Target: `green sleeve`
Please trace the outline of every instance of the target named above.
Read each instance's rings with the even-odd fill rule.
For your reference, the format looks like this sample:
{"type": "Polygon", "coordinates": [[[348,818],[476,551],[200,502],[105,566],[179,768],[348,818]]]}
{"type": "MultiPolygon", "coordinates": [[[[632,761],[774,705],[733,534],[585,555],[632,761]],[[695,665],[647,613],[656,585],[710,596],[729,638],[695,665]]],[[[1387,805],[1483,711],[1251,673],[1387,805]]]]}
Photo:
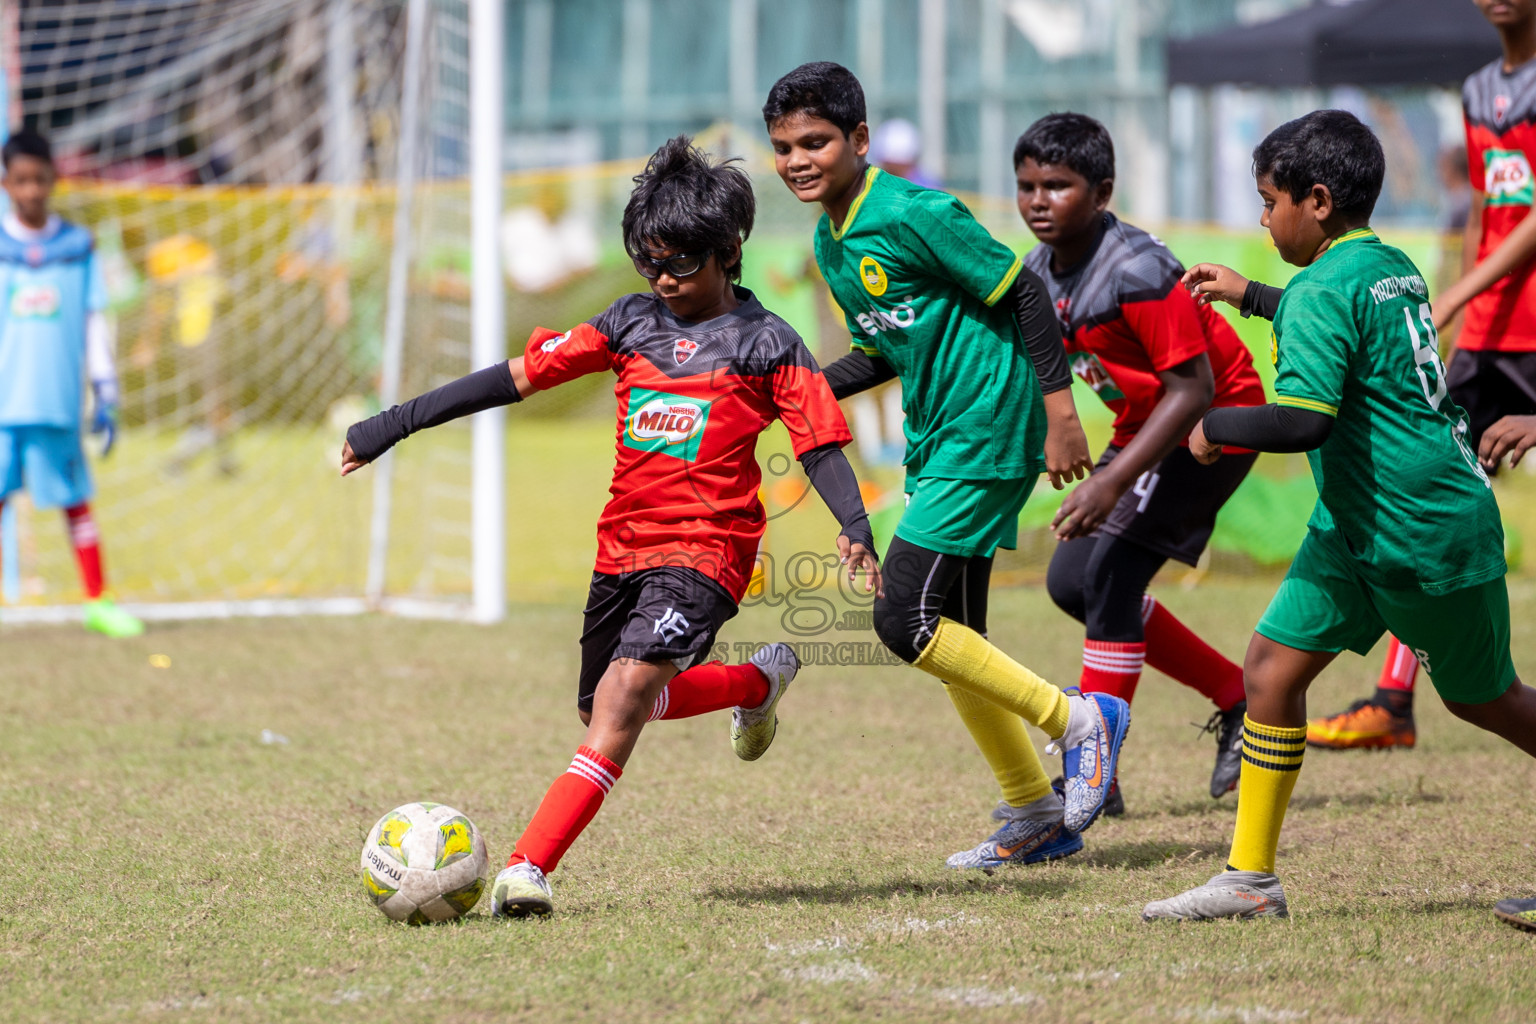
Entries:
{"type": "Polygon", "coordinates": [[[916,268],[932,275],[949,279],[988,306],[995,304],[1010,288],[1023,265],[1022,258],[992,237],[959,200],[945,193],[932,191],[915,198],[903,213],[900,223],[903,247],[916,268]]]}
{"type": "Polygon", "coordinates": [[[1275,323],[1276,394],[1278,404],[1336,416],[1341,402],[1352,356],[1361,343],[1351,303],[1336,290],[1306,282],[1294,282],[1286,289],[1275,323]]]}

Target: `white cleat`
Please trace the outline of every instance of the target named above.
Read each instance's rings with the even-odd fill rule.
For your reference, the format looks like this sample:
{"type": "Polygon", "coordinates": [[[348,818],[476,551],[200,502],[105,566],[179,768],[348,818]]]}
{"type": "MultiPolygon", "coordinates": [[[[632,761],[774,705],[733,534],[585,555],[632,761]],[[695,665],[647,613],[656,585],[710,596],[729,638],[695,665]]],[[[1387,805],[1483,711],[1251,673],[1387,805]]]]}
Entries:
{"type": "Polygon", "coordinates": [[[766,646],[754,653],[749,660],[768,680],[768,695],[762,704],[755,708],[735,707],[732,713],[731,740],[736,757],[746,761],[756,760],[765,753],[775,738],[777,725],[776,706],[801,667],[799,660],[792,648],[786,643],[774,643],[766,646]]]}
{"type": "Polygon", "coordinates": [[[1248,871],[1227,870],[1202,885],[1170,898],[1148,903],[1142,913],[1142,919],[1207,920],[1230,918],[1288,918],[1287,901],[1279,880],[1274,874],[1248,871]]]}
{"type": "Polygon", "coordinates": [[[493,917],[524,918],[530,916],[548,916],[553,910],[552,891],[546,877],[540,868],[528,862],[521,862],[505,868],[495,877],[492,890],[493,917]]]}

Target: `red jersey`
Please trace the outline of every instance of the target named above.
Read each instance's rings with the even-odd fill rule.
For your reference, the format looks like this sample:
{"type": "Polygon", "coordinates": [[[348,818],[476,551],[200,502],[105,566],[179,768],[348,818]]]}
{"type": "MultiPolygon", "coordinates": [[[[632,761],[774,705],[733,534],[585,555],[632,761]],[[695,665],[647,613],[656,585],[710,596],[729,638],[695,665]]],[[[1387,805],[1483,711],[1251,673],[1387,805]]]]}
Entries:
{"type": "Polygon", "coordinates": [[[1185,269],[1159,239],[1106,213],[1103,232],[1091,253],[1076,266],[1058,274],[1051,269],[1051,247],[1039,244],[1025,258],[1026,265],[1045,281],[1058,314],[1071,367],[1115,414],[1113,445],[1123,447],[1135,436],[1166,391],[1158,374],[1203,353],[1209,357],[1215,384],[1213,407],[1261,405],[1266,399],[1249,350],[1228,323],[1209,306],[1199,307],[1180,282],[1185,269]]]}
{"type": "Polygon", "coordinates": [[[650,293],[625,295],[601,314],[563,334],[540,328],[529,338],[524,365],[529,381],[541,390],[595,371],[614,371],[617,403],[616,458],[610,499],[598,522],[597,572],[614,574],[668,565],[690,566],[717,581],[739,602],[748,585],[767,516],[758,496],[761,474],[754,454],[758,435],[777,418],[786,424],[797,457],[824,444],[846,445],[851,439],[842,413],[816,363],[795,331],[741,287],[739,308],[702,324],[678,320],[661,300],[650,293]]]}
{"type": "MultiPolygon", "coordinates": [[[[1533,200],[1532,154],[1536,154],[1536,60],[1529,61],[1506,74],[1500,58],[1468,77],[1462,90],[1469,173],[1472,188],[1485,194],[1476,258],[1479,263],[1488,257],[1530,212],[1533,200]]],[[[1469,301],[1456,347],[1469,350],[1536,351],[1536,259],[1526,263],[1469,301]]]]}

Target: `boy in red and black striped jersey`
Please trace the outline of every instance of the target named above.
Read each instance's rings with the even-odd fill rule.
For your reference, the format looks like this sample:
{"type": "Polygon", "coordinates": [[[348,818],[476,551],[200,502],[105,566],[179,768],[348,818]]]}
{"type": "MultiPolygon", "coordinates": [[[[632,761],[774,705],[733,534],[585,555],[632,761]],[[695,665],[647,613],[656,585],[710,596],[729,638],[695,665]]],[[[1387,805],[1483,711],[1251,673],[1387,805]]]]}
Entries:
{"type": "Polygon", "coordinates": [[[1024,261],[1048,286],[1072,367],[1115,414],[1114,435],[1091,476],[1066,498],[1053,523],[1060,541],[1048,571],[1047,589],[1059,607],[1087,625],[1080,689],[1132,699],[1145,662],[1212,699],[1218,751],[1209,791],[1218,798],[1236,785],[1240,767],[1242,717],[1246,708],[1241,668],[1206,644],[1145,591],[1167,558],[1195,566],[1213,530],[1217,512],[1245,477],[1257,455],[1240,453],[1228,467],[1199,465],[1190,457],[1184,438],[1208,407],[1263,404],[1264,394],[1247,349],[1222,317],[1197,305],[1180,282],[1184,269],[1160,240],[1107,212],[1114,185],[1114,144],[1104,125],[1085,115],[1061,112],[1038,120],[1019,139],[1014,153],[1020,214],[1041,242],[1024,261]]]}
{"type": "Polygon", "coordinates": [[[461,379],[351,427],[343,453],[343,475],[371,461],[412,432],[520,398],[587,374],[611,370],[617,377],[616,457],[610,500],[599,521],[597,563],[585,612],[577,709],[589,729],[568,771],[551,786],[492,888],[494,914],[521,917],[553,910],[546,877],[595,815],[649,720],[684,718],[733,707],[732,742],[738,758],[755,760],[775,738],[777,704],[800,665],[788,644],[769,644],[743,665],[703,662],[721,626],[735,614],[749,582],[767,517],[757,495],[761,477],[755,457],[755,439],[776,419],[784,421],[805,471],[842,526],[837,546],[851,578],[864,571],[868,591],[880,587],[872,537],[855,476],[840,449],[852,439],[832,392],[798,334],[734,282],[741,276],[741,247],[753,224],[754,200],[747,176],[733,165],[713,164],[680,136],[659,149],[640,176],[624,215],[625,246],[652,292],[625,296],[596,317],[563,333],[535,330],[522,356],[461,379]]]}
{"type": "MultiPolygon", "coordinates": [[[[1434,323],[1444,333],[1459,312],[1464,317],[1447,368],[1447,393],[1468,415],[1467,445],[1476,451],[1485,432],[1502,417],[1536,414],[1536,218],[1528,217],[1533,204],[1533,163],[1536,159],[1536,0],[1474,0],[1500,34],[1503,54],[1467,78],[1463,90],[1468,172],[1474,196],[1465,229],[1461,279],[1433,300],[1434,323]]],[[[1413,746],[1417,735],[1411,710],[1419,660],[1393,638],[1375,694],[1338,713],[1309,721],[1308,743],[1335,749],[1413,746]]]]}

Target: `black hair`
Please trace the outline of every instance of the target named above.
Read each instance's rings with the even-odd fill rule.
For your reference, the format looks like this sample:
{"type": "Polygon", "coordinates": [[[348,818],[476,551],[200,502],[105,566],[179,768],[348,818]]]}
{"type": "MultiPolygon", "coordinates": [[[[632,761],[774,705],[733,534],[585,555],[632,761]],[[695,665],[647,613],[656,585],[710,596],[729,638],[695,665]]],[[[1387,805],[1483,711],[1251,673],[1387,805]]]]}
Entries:
{"type": "Polygon", "coordinates": [[[1049,114],[1033,123],[1018,139],[1014,148],[1013,163],[1016,170],[1027,158],[1042,164],[1063,165],[1084,177],[1091,187],[1115,178],[1115,160],[1113,142],[1109,132],[1101,122],[1084,114],[1067,112],[1049,114]]]}
{"type": "Polygon", "coordinates": [[[849,137],[859,125],[867,120],[865,97],[859,80],[846,68],[833,62],[820,61],[802,64],[779,79],[772,87],[762,110],[764,121],[770,127],[789,114],[802,113],[831,122],[849,137]]]}
{"type": "Polygon", "coordinates": [[[3,166],[8,168],[15,157],[24,156],[41,160],[51,165],[53,161],[51,144],[46,137],[34,129],[25,128],[11,135],[0,152],[3,157],[3,166]]]}
{"type": "Polygon", "coordinates": [[[1327,185],[1336,211],[1350,220],[1368,220],[1380,194],[1384,179],[1385,161],[1383,150],[1373,131],[1353,114],[1342,110],[1319,110],[1285,123],[1274,130],[1253,150],[1253,171],[1256,178],[1268,177],[1275,187],[1289,193],[1294,202],[1301,202],[1315,184],[1327,185]]]}
{"type": "Polygon", "coordinates": [[[663,144],[650,158],[643,172],[634,178],[635,186],[621,220],[626,251],[633,257],[648,255],[646,249],[660,245],[687,253],[714,251],[731,280],[740,280],[742,261],[739,252],[733,264],[726,266],[723,261],[735,243],[746,241],[754,224],[755,199],[748,175],[732,160],[717,162],[693,146],[690,137],[680,135],[663,144]]]}

